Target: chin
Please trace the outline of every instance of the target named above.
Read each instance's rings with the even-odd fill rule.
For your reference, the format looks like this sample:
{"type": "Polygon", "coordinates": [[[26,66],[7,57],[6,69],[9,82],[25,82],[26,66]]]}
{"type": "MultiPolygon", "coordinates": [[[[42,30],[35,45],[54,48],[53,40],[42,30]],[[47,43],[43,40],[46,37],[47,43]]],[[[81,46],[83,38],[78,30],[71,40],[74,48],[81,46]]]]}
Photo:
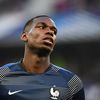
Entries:
{"type": "Polygon", "coordinates": [[[39,55],[42,56],[48,56],[53,50],[53,48],[47,46],[43,46],[38,49],[39,51],[39,55]]]}
{"type": "Polygon", "coordinates": [[[42,57],[44,57],[48,56],[51,52],[51,50],[47,48],[41,48],[39,49],[38,50],[38,55],[42,57]]]}

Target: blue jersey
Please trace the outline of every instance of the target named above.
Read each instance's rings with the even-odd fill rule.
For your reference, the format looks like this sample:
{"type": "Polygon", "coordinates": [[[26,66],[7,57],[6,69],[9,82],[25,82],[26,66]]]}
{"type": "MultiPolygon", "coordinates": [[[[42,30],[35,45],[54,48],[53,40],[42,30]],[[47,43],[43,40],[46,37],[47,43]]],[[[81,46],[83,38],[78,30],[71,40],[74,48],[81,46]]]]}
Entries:
{"type": "Polygon", "coordinates": [[[60,67],[56,66],[52,64],[51,64],[46,72],[42,74],[30,73],[26,72],[23,68],[21,64],[21,62],[15,62],[17,63],[12,63],[4,65],[5,66],[0,67],[0,100],[85,100],[84,97],[84,91],[83,86],[81,81],[78,77],[78,76],[71,72],[60,67]]]}

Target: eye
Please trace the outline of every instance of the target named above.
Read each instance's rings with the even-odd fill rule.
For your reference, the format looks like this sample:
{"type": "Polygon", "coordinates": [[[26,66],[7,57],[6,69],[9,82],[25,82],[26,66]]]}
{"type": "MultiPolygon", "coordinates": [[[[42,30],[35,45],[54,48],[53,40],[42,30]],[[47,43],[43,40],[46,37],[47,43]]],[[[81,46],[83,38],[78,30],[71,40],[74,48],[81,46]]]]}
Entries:
{"type": "Polygon", "coordinates": [[[39,26],[35,26],[37,27],[35,28],[44,29],[47,27],[43,25],[39,26]]]}

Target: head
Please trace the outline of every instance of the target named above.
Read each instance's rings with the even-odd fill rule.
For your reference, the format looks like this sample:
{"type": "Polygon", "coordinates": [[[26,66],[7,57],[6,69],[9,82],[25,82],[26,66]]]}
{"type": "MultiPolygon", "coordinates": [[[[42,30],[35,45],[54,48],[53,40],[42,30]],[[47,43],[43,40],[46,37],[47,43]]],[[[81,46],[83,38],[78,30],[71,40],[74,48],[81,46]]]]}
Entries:
{"type": "Polygon", "coordinates": [[[37,16],[31,19],[26,23],[22,34],[21,35],[21,40],[25,42],[25,47],[33,52],[35,51],[36,52],[38,51],[44,53],[42,54],[47,53],[49,53],[47,54],[51,53],[54,47],[56,40],[57,31],[56,26],[54,22],[50,17],[45,15],[40,15],[42,16],[37,16]]]}

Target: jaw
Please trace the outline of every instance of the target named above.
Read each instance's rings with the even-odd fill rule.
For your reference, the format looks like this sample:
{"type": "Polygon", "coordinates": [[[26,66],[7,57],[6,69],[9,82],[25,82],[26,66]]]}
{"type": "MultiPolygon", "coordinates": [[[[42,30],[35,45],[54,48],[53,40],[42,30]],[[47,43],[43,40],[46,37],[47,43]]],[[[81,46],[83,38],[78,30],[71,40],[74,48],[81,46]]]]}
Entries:
{"type": "Polygon", "coordinates": [[[38,55],[40,57],[46,57],[50,55],[51,51],[49,49],[45,49],[43,48],[39,50],[38,55]]]}
{"type": "Polygon", "coordinates": [[[54,49],[48,46],[43,46],[41,47],[29,47],[29,48],[28,50],[31,54],[36,55],[40,57],[46,57],[50,55],[53,50],[54,49]]]}
{"type": "Polygon", "coordinates": [[[36,49],[34,53],[38,55],[40,57],[46,57],[50,55],[52,51],[53,50],[51,50],[47,48],[39,48],[37,49],[36,49]]]}
{"type": "Polygon", "coordinates": [[[34,54],[42,57],[44,56],[45,57],[50,55],[53,50],[54,46],[54,44],[51,44],[47,42],[35,43],[35,41],[32,45],[32,43],[30,44],[26,44],[26,49],[28,49],[28,53],[29,52],[34,55],[34,54]]]}

